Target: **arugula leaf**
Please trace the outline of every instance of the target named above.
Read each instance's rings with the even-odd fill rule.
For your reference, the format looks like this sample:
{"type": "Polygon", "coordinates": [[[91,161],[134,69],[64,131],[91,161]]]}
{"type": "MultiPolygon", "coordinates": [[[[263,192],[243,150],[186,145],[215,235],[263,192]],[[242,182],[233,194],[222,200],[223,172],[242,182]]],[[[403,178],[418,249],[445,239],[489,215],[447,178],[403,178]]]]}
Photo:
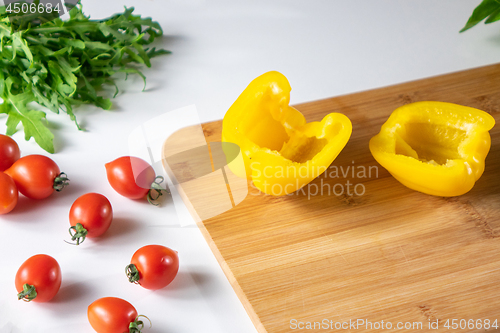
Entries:
{"type": "Polygon", "coordinates": [[[33,138],[38,145],[50,153],[54,153],[53,135],[47,127],[46,113],[33,106],[36,104],[55,113],[65,112],[80,130],[73,107],[83,104],[91,104],[108,111],[113,106],[109,97],[101,95],[104,85],[115,86],[114,98],[119,92],[113,75],[117,73],[136,74],[143,78],[145,88],[146,78],[136,65],[151,67],[151,58],[171,53],[169,51],[147,47],[163,34],[161,26],[150,18],[133,15],[134,8],[125,8],[124,12],[101,20],[92,20],[83,13],[81,3],[70,9],[70,20],[64,21],[57,17],[37,18],[33,15],[9,16],[4,5],[0,7],[0,96],[4,102],[0,106],[0,114],[6,114],[7,135],[12,135],[22,127],[27,141],[33,138]]]}
{"type": "Polygon", "coordinates": [[[11,92],[13,81],[10,77],[5,82],[5,88],[7,91],[7,95],[4,101],[5,107],[10,108],[9,115],[7,122],[7,135],[12,135],[17,131],[17,127],[20,121],[23,125],[26,141],[33,137],[39,146],[50,153],[54,153],[53,140],[53,135],[44,124],[46,121],[46,114],[41,111],[28,109],[27,104],[33,100],[33,95],[30,90],[13,96],[11,92]]]}
{"type": "Polygon", "coordinates": [[[485,19],[488,18],[485,22],[487,24],[500,20],[500,0],[483,0],[474,10],[468,21],[464,27],[459,32],[463,32],[471,28],[479,23],[485,19]]]}

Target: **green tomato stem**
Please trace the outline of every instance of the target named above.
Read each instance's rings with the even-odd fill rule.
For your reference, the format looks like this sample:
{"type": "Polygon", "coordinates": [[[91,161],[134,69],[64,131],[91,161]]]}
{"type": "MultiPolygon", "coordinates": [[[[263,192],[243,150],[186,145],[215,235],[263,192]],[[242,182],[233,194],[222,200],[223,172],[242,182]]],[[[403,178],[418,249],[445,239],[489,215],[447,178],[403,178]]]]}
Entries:
{"type": "Polygon", "coordinates": [[[73,245],[78,245],[82,243],[86,238],[88,232],[83,226],[81,223],[77,223],[75,226],[71,226],[69,229],[69,233],[72,237],[71,240],[77,242],[73,245]]]}
{"type": "Polygon", "coordinates": [[[129,328],[129,333],[141,333],[141,332],[144,327],[144,322],[138,319],[141,317],[143,317],[145,318],[149,321],[150,325],[150,329],[152,326],[152,324],[150,320],[147,316],[141,315],[140,315],[136,317],[135,321],[130,323],[129,328]]]}
{"type": "Polygon", "coordinates": [[[138,270],[136,266],[133,264],[127,265],[125,271],[127,276],[130,283],[134,283],[139,284],[140,275],[138,270]]]}
{"type": "Polygon", "coordinates": [[[18,292],[18,300],[24,299],[22,300],[29,302],[37,297],[37,294],[36,289],[33,285],[25,284],[23,286],[23,292],[22,290],[19,294],[18,292]]]}
{"type": "Polygon", "coordinates": [[[155,206],[159,206],[159,204],[157,201],[163,194],[164,192],[168,194],[170,194],[168,187],[166,188],[161,187],[161,183],[165,180],[163,176],[157,176],[154,181],[151,185],[151,187],[147,195],[147,199],[149,203],[155,206]]]}
{"type": "Polygon", "coordinates": [[[54,181],[53,188],[58,192],[62,191],[65,187],[69,185],[69,181],[70,181],[67,176],[64,172],[62,172],[56,177],[54,181]]]}

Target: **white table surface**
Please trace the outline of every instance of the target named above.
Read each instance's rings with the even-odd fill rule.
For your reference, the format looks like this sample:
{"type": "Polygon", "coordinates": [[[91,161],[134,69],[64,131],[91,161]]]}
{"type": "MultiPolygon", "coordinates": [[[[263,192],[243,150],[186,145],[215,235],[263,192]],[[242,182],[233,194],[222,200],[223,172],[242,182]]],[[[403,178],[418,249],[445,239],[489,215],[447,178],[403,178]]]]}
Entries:
{"type": "MultiPolygon", "coordinates": [[[[201,234],[181,205],[169,202],[163,207],[157,208],[121,197],[107,183],[104,164],[120,156],[129,154],[128,137],[133,129],[152,118],[188,105],[196,105],[201,122],[221,119],[227,109],[252,79],[269,70],[281,71],[288,78],[292,87],[291,104],[300,103],[490,64],[500,61],[500,23],[486,26],[482,24],[463,34],[458,33],[479,1],[459,0],[413,0],[287,1],[121,0],[83,0],[85,12],[95,18],[101,18],[122,10],[124,5],[136,7],[136,12],[159,21],[167,35],[159,44],[174,53],[153,60],[153,68],[144,71],[148,79],[148,90],[142,93],[142,80],[131,77],[119,86],[123,89],[114,101],[114,111],[106,112],[92,107],[80,108],[76,113],[86,131],[79,132],[65,116],[48,115],[55,133],[57,154],[51,156],[71,178],[71,186],[43,201],[32,201],[22,197],[13,213],[0,216],[0,243],[1,263],[0,286],[0,333],[39,332],[93,332],[86,318],[87,305],[105,295],[125,298],[153,321],[153,327],[148,332],[194,333],[203,332],[232,333],[250,333],[256,331],[201,234]],[[179,251],[181,270],[172,284],[163,290],[153,292],[128,283],[123,271],[135,250],[144,244],[161,243],[179,251]],[[17,301],[14,280],[17,269],[25,259],[37,253],[46,253],[56,258],[62,267],[63,281],[61,289],[53,302],[42,304],[17,301]],[[106,235],[97,241],[88,240],[79,247],[66,244],[69,208],[76,198],[87,192],[98,192],[107,196],[113,205],[115,220],[106,235]]],[[[25,142],[20,131],[14,136],[24,154],[47,154],[31,142],[25,142]]],[[[5,132],[5,118],[0,115],[0,132],[5,132]]]]}

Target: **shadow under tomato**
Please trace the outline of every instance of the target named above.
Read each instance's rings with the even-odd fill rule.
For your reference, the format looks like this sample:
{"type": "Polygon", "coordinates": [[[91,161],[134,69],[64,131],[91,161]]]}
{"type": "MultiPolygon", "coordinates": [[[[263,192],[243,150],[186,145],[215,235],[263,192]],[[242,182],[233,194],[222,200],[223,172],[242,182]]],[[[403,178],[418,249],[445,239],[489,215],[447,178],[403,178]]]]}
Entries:
{"type": "Polygon", "coordinates": [[[120,217],[114,217],[108,230],[102,235],[98,237],[90,239],[97,243],[103,242],[111,239],[120,238],[124,237],[128,235],[133,235],[136,231],[140,229],[141,225],[136,221],[132,219],[128,218],[120,217]]]}
{"type": "Polygon", "coordinates": [[[207,290],[208,291],[213,289],[206,287],[212,279],[210,275],[204,272],[196,271],[192,269],[185,269],[181,266],[177,275],[173,281],[167,286],[159,290],[154,291],[163,297],[170,298],[188,298],[195,297],[199,298],[198,290],[203,290],[205,295],[207,290]],[[196,292],[190,294],[189,290],[195,290],[196,292]]]}
{"type": "Polygon", "coordinates": [[[63,279],[62,284],[60,289],[54,298],[50,302],[50,304],[57,304],[73,302],[87,294],[90,290],[90,286],[88,284],[81,282],[74,282],[68,281],[63,279]]]}
{"type": "Polygon", "coordinates": [[[77,183],[71,183],[68,187],[64,188],[61,192],[54,192],[48,197],[44,199],[32,199],[25,196],[20,193],[16,207],[9,213],[1,216],[3,219],[15,221],[19,221],[19,217],[27,214],[31,214],[37,210],[41,210],[48,206],[67,205],[69,199],[76,199],[76,196],[82,192],[82,187],[77,183]]]}

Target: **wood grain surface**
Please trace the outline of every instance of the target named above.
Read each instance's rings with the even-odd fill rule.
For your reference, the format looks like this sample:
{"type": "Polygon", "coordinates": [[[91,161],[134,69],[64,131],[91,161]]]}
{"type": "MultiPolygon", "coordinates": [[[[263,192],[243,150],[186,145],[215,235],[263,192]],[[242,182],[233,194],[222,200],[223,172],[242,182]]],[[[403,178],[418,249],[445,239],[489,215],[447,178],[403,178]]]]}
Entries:
{"type": "MultiPolygon", "coordinates": [[[[327,113],[338,112],[348,115],[353,125],[353,134],[348,144],[329,169],[302,191],[281,198],[264,195],[251,186],[245,199],[233,208],[217,216],[201,221],[199,226],[229,280],[259,332],[277,333],[302,331],[313,332],[380,332],[376,325],[391,323],[393,332],[446,332],[446,320],[475,320],[474,328],[460,328],[448,330],[454,332],[485,332],[476,326],[477,320],[500,320],[500,129],[500,64],[489,66],[368,91],[297,105],[308,121],[318,121],[327,113]],[[404,104],[425,100],[451,102],[481,109],[491,114],[498,124],[491,130],[492,146],[486,161],[486,171],[470,192],[460,197],[446,198],[427,195],[405,188],[374,160],[368,148],[368,140],[375,135],[393,110],[404,104]],[[355,328],[338,325],[364,319],[365,324],[355,328]],[[363,195],[347,195],[347,181],[352,193],[356,184],[358,194],[364,189],[363,195]],[[397,329],[398,323],[413,325],[411,329],[397,329]],[[428,328],[430,322],[439,325],[437,330],[428,328]],[[306,329],[307,322],[317,328],[306,329]],[[297,329],[300,321],[305,329],[297,329]],[[338,196],[342,185],[345,192],[338,196]],[[365,176],[359,173],[365,167],[365,176]]],[[[221,141],[221,121],[202,124],[207,143],[221,141]]],[[[192,129],[182,129],[179,138],[187,138],[192,129]]],[[[498,331],[492,327],[486,331],[498,331]]]]}

